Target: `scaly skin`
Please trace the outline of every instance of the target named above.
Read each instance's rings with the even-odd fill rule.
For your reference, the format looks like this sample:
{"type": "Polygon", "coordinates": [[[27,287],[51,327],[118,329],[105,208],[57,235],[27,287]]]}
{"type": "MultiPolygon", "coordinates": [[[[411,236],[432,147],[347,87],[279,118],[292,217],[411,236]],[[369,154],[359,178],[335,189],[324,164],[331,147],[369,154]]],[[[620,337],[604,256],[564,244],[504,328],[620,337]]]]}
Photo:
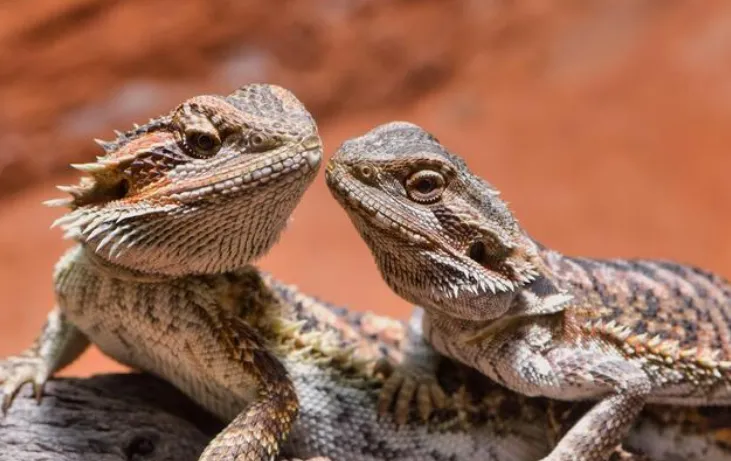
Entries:
{"type": "MultiPolygon", "coordinates": [[[[594,400],[599,402],[568,430],[545,460],[574,460],[597,461],[607,459],[627,434],[646,402],[690,406],[715,406],[731,404],[731,285],[720,277],[698,269],[669,262],[629,260],[606,261],[566,257],[535,242],[523,231],[493,186],[472,174],[460,158],[448,152],[434,137],[415,125],[398,122],[378,127],[363,136],[344,143],[328,165],[327,178],[330,189],[348,213],[374,255],[384,279],[397,294],[425,308],[423,324],[426,339],[437,352],[475,368],[497,382],[521,394],[571,401],[594,400]]],[[[436,352],[421,344],[417,355],[405,360],[406,369],[397,375],[397,385],[385,386],[385,402],[397,394],[397,411],[419,388],[412,380],[423,380],[423,387],[434,388],[433,363],[436,352]]],[[[422,401],[419,406],[428,412],[430,405],[422,401]]]]}
{"type": "MultiPolygon", "coordinates": [[[[400,322],[366,313],[352,313],[309,296],[251,267],[239,272],[233,283],[237,290],[241,315],[259,326],[260,333],[286,367],[296,386],[301,405],[300,415],[283,450],[285,455],[299,457],[326,456],[335,461],[441,461],[447,459],[462,461],[533,461],[547,454],[557,434],[587,410],[586,406],[523,397],[495,384],[482,375],[451,360],[438,363],[439,380],[450,400],[448,407],[434,411],[425,423],[417,411],[409,411],[405,424],[400,426],[390,415],[379,417],[376,410],[384,380],[372,374],[374,360],[390,357],[397,361],[403,341],[418,335],[419,331],[408,331],[400,322]]],[[[650,407],[645,410],[627,441],[628,449],[647,453],[650,458],[633,454],[620,458],[634,461],[682,459],[688,461],[719,461],[731,459],[730,439],[731,413],[728,409],[703,415],[692,409],[650,407]]],[[[414,329],[419,329],[419,324],[409,324],[414,329]]]]}
{"type": "MultiPolygon", "coordinates": [[[[398,350],[406,335],[402,323],[370,314],[350,313],[306,295],[249,266],[229,275],[224,282],[232,294],[242,319],[257,326],[257,330],[276,356],[285,364],[299,396],[301,412],[283,449],[284,456],[307,457],[325,454],[335,461],[442,461],[449,458],[458,461],[533,461],[548,453],[554,433],[586,409],[580,406],[555,404],[542,399],[528,399],[496,385],[485,377],[449,361],[442,363],[438,369],[441,384],[453,402],[447,409],[436,411],[425,424],[416,412],[410,413],[404,426],[399,426],[390,416],[378,417],[376,409],[383,381],[371,375],[373,359],[391,356],[398,361],[398,350]]],[[[670,411],[648,408],[631,434],[628,443],[632,449],[646,451],[656,460],[717,461],[730,459],[729,434],[731,427],[731,411],[721,411],[703,416],[691,410],[670,411]]],[[[0,431],[13,430],[14,419],[24,416],[11,414],[6,426],[0,419],[0,431]]],[[[646,460],[634,455],[633,461],[646,460]]]]}
{"type": "Polygon", "coordinates": [[[40,397],[44,381],[73,360],[91,343],[119,362],[164,377],[204,407],[230,423],[207,447],[200,460],[268,460],[277,454],[296,417],[299,405],[294,386],[283,366],[262,339],[258,326],[239,314],[237,289],[231,282],[248,263],[265,253],[276,241],[296,204],[315,176],[323,152],[314,119],[289,91],[272,85],[247,85],[227,96],[200,96],[187,100],[169,114],[118,136],[112,143],[100,142],[107,154],[95,162],[75,167],[90,174],[76,186],[60,188],[72,196],[50,204],[70,206],[71,211],[56,222],[79,243],[61,258],[54,273],[57,302],[37,342],[23,354],[0,361],[0,380],[3,384],[3,409],[7,409],[21,384],[32,381],[40,397]]]}
{"type": "MultiPolygon", "coordinates": [[[[350,313],[304,295],[243,262],[267,250],[314,173],[320,155],[312,120],[288,92],[272,86],[248,86],[228,98],[194,98],[169,115],[123,135],[105,147],[111,152],[97,163],[78,167],[93,175],[76,187],[67,188],[74,198],[63,202],[74,210],[60,222],[80,244],[60,260],[56,273],[59,306],[51,314],[40,338],[25,354],[0,362],[0,374],[8,403],[20,384],[30,380],[40,391],[48,376],[79,355],[90,339],[115,359],[168,379],[205,407],[230,423],[203,453],[203,459],[270,459],[290,431],[281,454],[285,456],[328,456],[335,460],[441,461],[447,459],[482,461],[532,461],[548,452],[551,434],[560,430],[579,408],[549,412],[549,401],[525,398],[490,384],[486,379],[448,361],[437,372],[452,404],[431,414],[425,423],[416,411],[407,415],[402,428],[390,417],[379,418],[376,409],[383,381],[371,374],[376,360],[395,359],[406,334],[401,323],[372,315],[350,313]],[[294,135],[283,135],[282,146],[252,153],[241,136],[268,133],[265,122],[273,120],[307,136],[298,144],[294,135]],[[223,146],[209,156],[185,147],[203,132],[222,134],[223,146]],[[301,144],[316,151],[301,154],[308,160],[283,160],[283,169],[271,164],[272,172],[293,169],[275,180],[265,166],[273,157],[293,155],[301,144]],[[298,404],[302,415],[288,431],[298,404]],[[299,402],[292,395],[293,382],[299,402]]],[[[728,415],[701,416],[677,414],[656,416],[649,412],[641,421],[633,448],[653,450],[659,460],[675,455],[688,460],[714,460],[728,454],[723,434],[728,430],[728,415]]],[[[408,338],[421,336],[416,330],[408,338]]]]}

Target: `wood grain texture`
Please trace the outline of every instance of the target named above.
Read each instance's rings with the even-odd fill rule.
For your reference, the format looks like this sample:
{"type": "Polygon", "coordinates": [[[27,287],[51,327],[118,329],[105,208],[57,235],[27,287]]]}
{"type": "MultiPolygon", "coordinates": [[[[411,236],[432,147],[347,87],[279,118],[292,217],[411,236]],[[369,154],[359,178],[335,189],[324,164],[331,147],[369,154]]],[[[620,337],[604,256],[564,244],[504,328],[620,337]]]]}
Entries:
{"type": "Polygon", "coordinates": [[[149,375],[135,374],[100,374],[87,379],[62,379],[49,382],[39,407],[32,397],[30,386],[24,387],[6,416],[0,422],[0,461],[38,461],[42,460],[69,461],[95,460],[102,461],[142,460],[149,461],[195,461],[207,443],[222,426],[211,416],[200,409],[172,386],[149,375]]]}

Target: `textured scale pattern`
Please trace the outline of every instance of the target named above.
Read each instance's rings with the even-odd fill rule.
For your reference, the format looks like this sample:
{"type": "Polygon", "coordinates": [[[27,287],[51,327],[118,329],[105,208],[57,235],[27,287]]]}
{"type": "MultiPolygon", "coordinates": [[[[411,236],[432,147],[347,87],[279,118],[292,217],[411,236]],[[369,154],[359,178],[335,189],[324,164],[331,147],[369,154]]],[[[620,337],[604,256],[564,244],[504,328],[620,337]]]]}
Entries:
{"type": "MultiPolygon", "coordinates": [[[[497,386],[464,366],[445,360],[435,368],[439,381],[453,402],[425,416],[411,410],[401,422],[377,412],[387,382],[373,374],[381,359],[399,359],[411,337],[399,322],[371,314],[353,313],[303,294],[247,264],[270,248],[316,172],[322,152],[314,121],[292,94],[272,85],[249,85],[226,97],[206,96],[192,98],[167,115],[101,144],[108,153],[95,162],[76,166],[89,175],[77,185],[63,188],[72,197],[51,202],[72,208],[58,223],[78,244],[61,258],[54,273],[57,302],[36,342],[27,351],[0,361],[0,387],[3,412],[9,410],[16,391],[25,383],[31,383],[40,399],[45,381],[81,354],[91,342],[122,363],[161,376],[228,424],[203,451],[201,461],[247,461],[328,456],[331,460],[389,461],[532,461],[546,454],[554,437],[580,409],[554,412],[552,404],[542,399],[529,399],[497,386]]],[[[636,436],[627,446],[651,452],[659,459],[677,456],[690,461],[721,459],[728,454],[729,414],[647,413],[640,418],[636,436]]],[[[505,290],[510,286],[494,282],[484,287],[505,290]]],[[[516,259],[510,270],[525,270],[516,259]]]]}
{"type": "Polygon", "coordinates": [[[661,340],[657,347],[664,348],[678,356],[693,352],[688,358],[706,361],[710,364],[731,360],[731,312],[728,307],[731,296],[731,286],[719,276],[694,267],[663,261],[641,260],[597,260],[563,257],[555,253],[546,253],[546,261],[574,295],[574,310],[582,319],[597,320],[603,324],[615,323],[619,327],[625,325],[632,326],[632,337],[646,335],[645,345],[655,337],[661,340]]]}
{"type": "Polygon", "coordinates": [[[440,353],[479,370],[491,379],[521,394],[571,401],[595,400],[597,404],[572,426],[543,460],[600,461],[611,457],[647,402],[687,406],[731,404],[731,322],[731,288],[724,278],[686,265],[660,261],[606,260],[566,257],[541,245],[524,232],[493,186],[470,172],[463,160],[446,150],[434,137],[416,125],[394,121],[344,143],[328,164],[326,176],[332,193],[347,212],[372,252],[385,281],[398,294],[424,308],[422,323],[424,344],[411,345],[397,376],[397,385],[384,385],[383,399],[393,400],[397,417],[410,402],[429,410],[422,397],[440,353]]]}
{"type": "Polygon", "coordinates": [[[112,142],[99,142],[106,152],[94,162],[73,166],[87,175],[75,186],[59,187],[71,196],[48,204],[68,206],[70,211],[56,222],[77,243],[57,264],[54,278],[57,302],[37,343],[23,354],[0,362],[0,380],[3,384],[3,408],[8,408],[18,387],[29,380],[40,394],[44,381],[76,358],[90,342],[119,362],[162,377],[229,424],[202,453],[200,461],[261,461],[276,458],[296,419],[300,406],[293,382],[257,327],[241,315],[239,271],[269,250],[285,226],[292,211],[317,173],[323,149],[313,118],[291,92],[277,86],[252,83],[227,96],[197,96],[182,103],[168,114],[121,134],[112,142]]]}
{"type": "MultiPolygon", "coordinates": [[[[532,461],[548,453],[552,438],[550,415],[558,415],[558,424],[569,425],[589,408],[585,404],[577,405],[526,398],[511,392],[469,369],[450,361],[442,361],[438,368],[439,381],[454,401],[449,407],[433,412],[425,423],[415,411],[410,412],[405,424],[399,425],[390,415],[380,416],[375,412],[384,381],[373,376],[370,371],[374,359],[397,355],[406,335],[404,324],[370,314],[350,312],[304,294],[292,286],[280,283],[267,274],[259,275],[253,270],[235,284],[246,289],[247,311],[275,313],[261,324],[277,325],[268,333],[296,386],[300,398],[301,412],[284,450],[288,456],[303,457],[326,456],[334,460],[370,461],[440,461],[445,460],[532,461]],[[260,301],[262,308],[252,307],[260,301]]],[[[650,453],[655,460],[674,459],[716,461],[728,459],[731,453],[727,432],[731,424],[731,410],[723,409],[702,414],[692,409],[649,406],[641,416],[627,443],[629,449],[650,453]]],[[[643,461],[649,458],[632,455],[627,460],[643,461]]]]}

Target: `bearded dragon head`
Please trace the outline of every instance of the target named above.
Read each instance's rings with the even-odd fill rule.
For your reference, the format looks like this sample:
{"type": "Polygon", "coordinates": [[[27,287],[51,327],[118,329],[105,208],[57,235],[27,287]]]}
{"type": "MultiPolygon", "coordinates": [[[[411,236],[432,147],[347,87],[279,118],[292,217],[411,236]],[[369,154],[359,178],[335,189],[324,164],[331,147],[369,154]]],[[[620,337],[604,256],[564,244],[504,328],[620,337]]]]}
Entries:
{"type": "Polygon", "coordinates": [[[172,275],[222,272],[241,267],[265,253],[277,240],[295,206],[315,176],[322,157],[322,145],[314,120],[299,100],[289,91],[273,85],[250,84],[226,96],[198,96],[184,102],[170,113],[124,133],[117,132],[117,138],[110,142],[97,141],[106,152],[94,162],[71,166],[88,174],[76,186],[59,186],[70,198],[51,200],[47,204],[68,207],[70,211],[54,223],[65,231],[65,236],[76,240],[105,260],[123,267],[149,273],[172,275]]]}
{"type": "Polygon", "coordinates": [[[538,245],[523,231],[496,189],[470,171],[463,160],[447,151],[432,135],[415,125],[404,122],[392,122],[342,144],[327,166],[326,177],[330,190],[346,211],[370,249],[384,279],[398,295],[427,309],[462,319],[489,320],[510,313],[543,311],[560,300],[548,298],[559,293],[546,282],[547,269],[541,259],[538,245]]]}

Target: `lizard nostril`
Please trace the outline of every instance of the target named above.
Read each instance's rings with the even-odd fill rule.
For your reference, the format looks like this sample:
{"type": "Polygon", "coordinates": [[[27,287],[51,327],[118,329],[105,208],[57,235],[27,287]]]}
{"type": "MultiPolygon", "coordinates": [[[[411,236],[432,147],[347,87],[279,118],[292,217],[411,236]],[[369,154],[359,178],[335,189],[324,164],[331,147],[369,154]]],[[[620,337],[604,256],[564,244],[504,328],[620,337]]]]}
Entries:
{"type": "Polygon", "coordinates": [[[302,143],[303,146],[305,150],[311,150],[318,149],[322,146],[321,143],[319,136],[315,135],[311,135],[305,139],[302,143]]]}

